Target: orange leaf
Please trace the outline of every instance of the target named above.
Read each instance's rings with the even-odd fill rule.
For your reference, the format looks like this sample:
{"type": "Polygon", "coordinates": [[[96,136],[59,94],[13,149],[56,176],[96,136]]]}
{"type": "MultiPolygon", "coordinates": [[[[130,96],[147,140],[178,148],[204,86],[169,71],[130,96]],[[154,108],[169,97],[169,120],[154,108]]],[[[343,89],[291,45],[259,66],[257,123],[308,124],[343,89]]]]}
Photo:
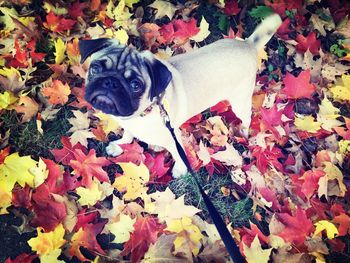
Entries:
{"type": "Polygon", "coordinates": [[[68,95],[70,95],[71,91],[69,86],[67,85],[69,84],[64,84],[59,80],[54,80],[52,86],[43,88],[42,92],[44,96],[48,97],[48,102],[51,104],[55,104],[55,105],[59,104],[61,105],[65,104],[68,100],[68,95]]]}
{"type": "Polygon", "coordinates": [[[18,113],[23,113],[22,121],[25,122],[29,121],[34,115],[38,112],[39,106],[34,100],[27,96],[21,96],[18,102],[18,104],[15,108],[15,109],[17,112],[18,113]]]}
{"type": "Polygon", "coordinates": [[[46,22],[43,23],[44,26],[53,32],[61,33],[61,32],[72,29],[73,25],[77,22],[75,21],[70,19],[66,19],[61,16],[56,16],[53,11],[50,11],[48,15],[46,17],[46,22]]]}

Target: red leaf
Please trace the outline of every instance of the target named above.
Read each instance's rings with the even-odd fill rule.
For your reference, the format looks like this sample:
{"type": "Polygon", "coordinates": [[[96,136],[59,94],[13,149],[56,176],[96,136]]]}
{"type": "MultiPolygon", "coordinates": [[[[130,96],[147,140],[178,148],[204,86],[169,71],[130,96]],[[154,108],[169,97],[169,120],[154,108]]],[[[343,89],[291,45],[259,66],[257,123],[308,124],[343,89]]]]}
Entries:
{"type": "Polygon", "coordinates": [[[74,25],[76,22],[75,20],[67,19],[66,19],[61,16],[56,16],[51,10],[48,15],[46,17],[46,22],[43,23],[44,26],[53,32],[60,33],[67,30],[71,30],[74,25]]]}
{"type": "Polygon", "coordinates": [[[344,236],[348,234],[350,234],[350,218],[346,213],[342,214],[333,218],[333,222],[339,224],[338,230],[339,232],[339,236],[344,236]]]}
{"type": "Polygon", "coordinates": [[[269,241],[269,237],[263,234],[259,228],[254,223],[250,222],[250,229],[245,227],[243,227],[240,231],[241,240],[246,246],[250,247],[256,235],[258,236],[259,240],[262,244],[267,245],[269,241]]]}
{"type": "Polygon", "coordinates": [[[23,188],[18,185],[16,185],[14,189],[12,191],[12,204],[17,207],[21,207],[31,210],[32,206],[31,201],[31,197],[32,189],[27,185],[23,188]]]}
{"type": "Polygon", "coordinates": [[[87,249],[91,252],[95,254],[100,254],[105,255],[104,251],[98,243],[96,239],[96,236],[101,233],[102,230],[105,224],[105,222],[99,222],[101,223],[93,224],[88,224],[86,225],[81,229],[77,232],[75,234],[72,238],[71,242],[71,246],[69,250],[69,255],[71,256],[75,256],[80,260],[83,262],[87,261],[87,260],[83,255],[80,250],[80,247],[83,247],[87,249]]]}
{"type": "Polygon", "coordinates": [[[47,179],[45,181],[51,193],[60,194],[60,195],[64,194],[67,190],[64,183],[63,178],[63,170],[62,170],[60,165],[56,164],[54,161],[47,159],[43,159],[43,160],[46,165],[49,172],[47,179]]]}
{"type": "Polygon", "coordinates": [[[162,26],[159,30],[159,34],[160,34],[157,38],[158,43],[163,44],[169,44],[173,41],[174,37],[174,27],[173,23],[169,23],[162,26]]]}
{"type": "Polygon", "coordinates": [[[297,208],[292,216],[288,213],[282,213],[276,214],[279,221],[285,225],[285,228],[277,235],[283,238],[287,242],[291,242],[298,246],[303,244],[307,237],[314,231],[314,227],[311,220],[307,217],[305,212],[302,208],[298,207],[297,208]]]}
{"type": "Polygon", "coordinates": [[[145,159],[144,163],[150,171],[151,179],[150,181],[155,181],[160,178],[164,176],[169,171],[170,167],[170,162],[166,163],[164,162],[165,160],[165,152],[160,152],[162,153],[158,153],[154,158],[150,153],[145,153],[145,159]]]}
{"type": "Polygon", "coordinates": [[[223,10],[226,15],[236,15],[240,12],[241,8],[239,8],[237,0],[232,0],[228,1],[225,1],[225,6],[223,10]]]}
{"type": "Polygon", "coordinates": [[[32,39],[34,40],[32,40],[28,42],[26,47],[30,50],[30,57],[31,57],[33,62],[35,63],[41,61],[45,58],[46,54],[44,53],[39,52],[35,52],[36,42],[36,40],[32,39]]]}
{"type": "Polygon", "coordinates": [[[87,209],[83,209],[77,214],[77,218],[78,220],[74,227],[74,231],[77,232],[80,228],[84,228],[86,226],[90,223],[91,223],[96,219],[99,214],[97,211],[88,211],[87,209]]]}
{"type": "Polygon", "coordinates": [[[123,149],[123,153],[117,157],[113,158],[110,158],[110,160],[116,163],[119,162],[132,162],[136,164],[136,165],[140,165],[141,162],[144,162],[145,159],[144,150],[135,140],[132,144],[122,144],[119,146],[123,149]]]}
{"type": "Polygon", "coordinates": [[[65,165],[68,165],[72,159],[75,159],[73,152],[78,149],[84,152],[85,153],[87,153],[87,149],[79,143],[78,143],[73,146],[72,145],[69,139],[69,137],[63,136],[61,138],[61,143],[63,144],[63,148],[61,149],[55,149],[51,150],[51,151],[55,158],[56,162],[60,162],[65,165]]]}
{"type": "Polygon", "coordinates": [[[306,172],[305,172],[302,177],[299,178],[299,180],[303,180],[304,181],[301,188],[302,193],[309,199],[319,187],[318,182],[321,177],[325,176],[326,173],[324,171],[318,170],[310,170],[306,172]]]}
{"type": "Polygon", "coordinates": [[[282,110],[278,110],[277,105],[276,103],[272,108],[268,109],[262,107],[260,110],[261,117],[264,124],[269,127],[272,126],[278,126],[282,124],[282,120],[281,119],[283,111],[282,110]]]}
{"type": "Polygon", "coordinates": [[[25,253],[21,253],[23,254],[18,255],[13,261],[10,257],[6,259],[4,263],[30,263],[34,261],[34,259],[36,259],[38,255],[35,254],[33,255],[25,253]]]}
{"type": "Polygon", "coordinates": [[[270,7],[283,18],[286,17],[286,10],[290,10],[290,11],[294,9],[294,10],[298,11],[302,9],[303,1],[304,0],[292,0],[294,1],[286,0],[274,0],[273,2],[265,0],[265,5],[270,7]]]}
{"type": "Polygon", "coordinates": [[[80,149],[77,149],[73,152],[75,159],[70,161],[70,165],[74,170],[74,174],[82,177],[82,185],[88,187],[90,186],[92,181],[92,177],[96,177],[100,182],[108,182],[109,178],[106,172],[101,168],[110,164],[110,161],[103,157],[96,157],[96,153],[94,149],[91,149],[87,155],[80,149]]]}
{"type": "Polygon", "coordinates": [[[91,103],[90,105],[84,98],[86,86],[84,86],[80,88],[79,87],[75,87],[71,89],[71,94],[73,94],[76,98],[70,105],[75,107],[80,108],[86,107],[88,109],[92,109],[91,103]]]}
{"type": "Polygon", "coordinates": [[[68,9],[68,13],[70,17],[76,20],[78,17],[82,17],[84,16],[83,11],[87,6],[87,3],[80,3],[79,1],[75,1],[68,9]]]}
{"type": "Polygon", "coordinates": [[[6,147],[6,148],[0,151],[0,164],[2,164],[7,156],[9,155],[10,151],[10,147],[6,147]]]}
{"type": "Polygon", "coordinates": [[[271,208],[274,210],[280,210],[281,207],[277,199],[276,193],[277,192],[273,191],[267,187],[261,187],[263,188],[259,188],[258,191],[261,195],[267,202],[271,202],[272,204],[271,208]]]}
{"type": "Polygon", "coordinates": [[[124,244],[124,248],[121,255],[125,256],[131,253],[131,262],[139,262],[144,255],[147,251],[150,245],[155,243],[159,235],[163,232],[164,226],[158,222],[158,219],[150,216],[138,218],[134,225],[134,231],[131,235],[130,239],[124,244]]]}
{"type": "Polygon", "coordinates": [[[18,39],[15,39],[14,46],[16,52],[15,53],[14,58],[8,65],[8,66],[19,67],[25,68],[28,67],[27,51],[25,49],[21,49],[18,39]]]}
{"type": "Polygon", "coordinates": [[[291,24],[290,18],[286,18],[282,23],[280,27],[279,27],[277,31],[277,35],[284,40],[290,40],[289,33],[293,32],[294,31],[290,29],[290,22],[291,24]]]}
{"type": "Polygon", "coordinates": [[[278,160],[278,158],[282,158],[285,157],[281,150],[275,146],[271,149],[268,148],[264,149],[259,146],[255,146],[252,150],[252,156],[256,158],[256,165],[260,172],[263,174],[267,171],[267,169],[270,165],[274,166],[277,170],[282,171],[283,171],[283,166],[278,160]]]}
{"type": "Polygon", "coordinates": [[[312,32],[306,37],[304,37],[304,36],[300,34],[296,37],[296,42],[297,40],[298,44],[296,47],[297,50],[303,53],[304,53],[309,49],[312,54],[315,55],[319,54],[319,51],[321,43],[319,39],[318,41],[316,38],[316,32],[312,32]]]}
{"type": "Polygon", "coordinates": [[[55,227],[63,221],[67,215],[66,210],[64,203],[58,202],[56,201],[50,192],[48,186],[44,183],[39,186],[32,195],[32,203],[35,214],[35,216],[32,220],[30,224],[36,227],[39,226],[43,227],[47,232],[52,231],[56,228],[55,227]]]}
{"type": "Polygon", "coordinates": [[[191,37],[195,35],[199,32],[200,29],[196,26],[197,21],[193,18],[192,18],[188,21],[187,22],[180,19],[174,20],[173,23],[175,31],[175,32],[173,35],[176,39],[178,42],[182,43],[186,41],[191,37]]]}
{"type": "Polygon", "coordinates": [[[305,70],[307,71],[303,71],[297,76],[299,77],[294,77],[293,75],[288,72],[287,72],[286,76],[283,80],[285,86],[282,90],[281,92],[286,95],[287,95],[287,98],[291,99],[295,99],[304,97],[307,98],[311,98],[312,94],[315,92],[316,88],[313,84],[310,84],[310,80],[311,76],[310,74],[310,70],[305,70]]]}

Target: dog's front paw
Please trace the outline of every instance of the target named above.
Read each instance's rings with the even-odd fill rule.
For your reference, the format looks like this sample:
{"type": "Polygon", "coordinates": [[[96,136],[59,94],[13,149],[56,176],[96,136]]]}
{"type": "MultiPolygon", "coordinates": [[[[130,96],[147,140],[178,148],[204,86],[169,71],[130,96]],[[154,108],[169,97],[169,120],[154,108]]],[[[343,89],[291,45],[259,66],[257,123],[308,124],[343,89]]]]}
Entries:
{"type": "Polygon", "coordinates": [[[111,142],[110,142],[108,146],[107,145],[106,150],[107,154],[113,157],[119,156],[119,155],[123,153],[123,150],[118,143],[118,141],[113,141],[111,142]]]}
{"type": "Polygon", "coordinates": [[[174,166],[172,170],[172,174],[173,178],[179,178],[181,176],[185,174],[187,174],[188,171],[186,166],[183,162],[177,161],[176,161],[174,166]]]}

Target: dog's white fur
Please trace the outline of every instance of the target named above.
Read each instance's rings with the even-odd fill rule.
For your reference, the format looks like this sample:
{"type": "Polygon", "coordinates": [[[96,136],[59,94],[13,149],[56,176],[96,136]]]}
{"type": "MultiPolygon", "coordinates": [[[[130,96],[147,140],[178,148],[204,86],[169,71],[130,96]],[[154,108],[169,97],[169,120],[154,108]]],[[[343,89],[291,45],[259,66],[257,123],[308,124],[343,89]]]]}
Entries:
{"type": "MultiPolygon", "coordinates": [[[[257,51],[263,48],[281,24],[281,18],[275,14],[267,18],[259,25],[251,36],[244,41],[232,39],[222,39],[191,52],[172,57],[167,61],[162,61],[171,72],[173,77],[165,92],[165,96],[169,102],[169,114],[171,123],[175,129],[176,136],[181,141],[179,126],[188,119],[223,100],[229,100],[235,114],[242,120],[243,132],[247,135],[251,119],[251,107],[257,69],[257,51]]],[[[107,149],[108,154],[115,155],[118,151],[118,144],[130,143],[134,137],[149,144],[164,147],[170,152],[175,160],[172,176],[177,177],[187,172],[186,167],[179,155],[172,137],[164,124],[157,107],[153,107],[152,111],[144,117],[138,116],[126,119],[118,118],[118,121],[125,131],[122,140],[111,142],[107,149]]],[[[149,52],[143,54],[151,59],[155,59],[153,54],[149,52]]]]}

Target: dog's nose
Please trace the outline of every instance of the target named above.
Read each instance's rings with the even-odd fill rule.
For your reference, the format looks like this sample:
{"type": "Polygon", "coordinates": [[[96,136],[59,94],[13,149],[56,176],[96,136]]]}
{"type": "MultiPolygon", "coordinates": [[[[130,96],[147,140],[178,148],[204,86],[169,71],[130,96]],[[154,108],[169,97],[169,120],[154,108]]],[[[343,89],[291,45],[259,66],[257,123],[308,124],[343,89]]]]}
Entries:
{"type": "Polygon", "coordinates": [[[107,111],[111,110],[114,106],[114,104],[112,100],[108,97],[104,95],[98,95],[100,96],[96,96],[92,101],[92,103],[94,107],[103,111],[107,111]]]}
{"type": "Polygon", "coordinates": [[[115,86],[114,85],[113,81],[109,78],[105,78],[104,80],[103,78],[102,87],[105,89],[111,89],[115,86]]]}

